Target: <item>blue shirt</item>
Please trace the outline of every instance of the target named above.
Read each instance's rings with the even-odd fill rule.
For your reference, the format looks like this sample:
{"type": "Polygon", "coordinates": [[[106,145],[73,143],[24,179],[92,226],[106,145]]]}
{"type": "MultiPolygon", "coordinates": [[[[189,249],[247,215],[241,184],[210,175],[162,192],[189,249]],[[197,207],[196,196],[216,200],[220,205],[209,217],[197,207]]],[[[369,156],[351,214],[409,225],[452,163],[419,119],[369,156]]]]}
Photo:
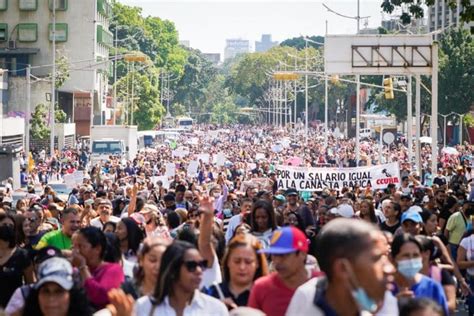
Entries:
{"type": "MultiPolygon", "coordinates": [[[[423,275],[421,281],[411,287],[411,291],[413,291],[415,298],[421,297],[428,298],[434,301],[440,305],[444,309],[445,315],[449,315],[447,301],[444,291],[441,284],[428,277],[423,275]]],[[[396,295],[398,291],[398,288],[396,288],[393,294],[396,295]]]]}

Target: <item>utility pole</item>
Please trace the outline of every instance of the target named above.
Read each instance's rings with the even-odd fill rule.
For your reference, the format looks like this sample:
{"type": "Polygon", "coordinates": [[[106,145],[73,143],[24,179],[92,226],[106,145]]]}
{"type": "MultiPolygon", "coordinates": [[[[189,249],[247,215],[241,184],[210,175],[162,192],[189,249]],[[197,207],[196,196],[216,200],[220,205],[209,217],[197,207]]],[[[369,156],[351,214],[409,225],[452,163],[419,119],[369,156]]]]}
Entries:
{"type": "Polygon", "coordinates": [[[27,163],[26,173],[29,174],[29,159],[30,145],[29,147],[30,137],[29,120],[31,108],[31,66],[32,65],[28,64],[26,70],[26,74],[27,88],[26,95],[27,103],[26,101],[25,122],[25,145],[24,150],[27,163]]]}
{"type": "Polygon", "coordinates": [[[305,44],[305,141],[306,145],[308,141],[308,73],[307,75],[308,69],[308,42],[306,39],[305,44]]]}
{"type": "MultiPolygon", "coordinates": [[[[408,161],[411,167],[413,155],[412,145],[413,147],[413,136],[412,127],[413,123],[412,102],[412,76],[410,75],[408,76],[407,85],[407,127],[408,153],[408,161]]],[[[417,171],[420,172],[420,170],[417,171]]]]}
{"type": "Polygon", "coordinates": [[[130,125],[133,125],[133,121],[134,105],[134,69],[134,63],[133,61],[131,65],[132,73],[132,78],[131,95],[131,120],[130,125]]]}
{"type": "Polygon", "coordinates": [[[116,119],[117,101],[117,86],[116,88],[117,80],[117,68],[118,56],[117,52],[118,34],[118,25],[116,25],[115,28],[115,38],[114,47],[115,51],[114,70],[114,79],[113,100],[113,125],[116,125],[116,119]]]}
{"type": "Polygon", "coordinates": [[[56,97],[55,93],[56,73],[56,41],[56,15],[55,17],[56,11],[56,0],[53,0],[52,14],[53,19],[52,28],[52,72],[51,95],[50,121],[50,155],[53,156],[54,154],[55,127],[55,109],[56,97]]]}

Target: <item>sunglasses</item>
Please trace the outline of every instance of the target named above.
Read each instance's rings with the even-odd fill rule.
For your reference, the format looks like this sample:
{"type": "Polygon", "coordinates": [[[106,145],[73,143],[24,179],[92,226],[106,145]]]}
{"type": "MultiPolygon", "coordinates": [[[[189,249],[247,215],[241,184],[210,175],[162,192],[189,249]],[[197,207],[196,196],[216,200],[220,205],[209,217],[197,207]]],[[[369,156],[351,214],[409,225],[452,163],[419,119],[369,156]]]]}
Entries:
{"type": "Polygon", "coordinates": [[[204,271],[207,268],[208,264],[207,260],[203,260],[201,261],[184,261],[184,265],[188,271],[189,272],[195,272],[198,266],[204,271]]]}

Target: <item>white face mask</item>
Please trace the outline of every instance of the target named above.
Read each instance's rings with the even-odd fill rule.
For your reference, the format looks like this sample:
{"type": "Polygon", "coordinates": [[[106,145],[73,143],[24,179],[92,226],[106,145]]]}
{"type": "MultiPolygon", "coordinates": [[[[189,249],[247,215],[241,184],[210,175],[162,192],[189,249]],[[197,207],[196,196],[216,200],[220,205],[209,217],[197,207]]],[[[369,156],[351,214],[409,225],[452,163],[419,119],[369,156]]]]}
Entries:
{"type": "Polygon", "coordinates": [[[220,193],[218,192],[214,192],[213,195],[214,199],[215,197],[216,199],[220,197],[220,193]]]}

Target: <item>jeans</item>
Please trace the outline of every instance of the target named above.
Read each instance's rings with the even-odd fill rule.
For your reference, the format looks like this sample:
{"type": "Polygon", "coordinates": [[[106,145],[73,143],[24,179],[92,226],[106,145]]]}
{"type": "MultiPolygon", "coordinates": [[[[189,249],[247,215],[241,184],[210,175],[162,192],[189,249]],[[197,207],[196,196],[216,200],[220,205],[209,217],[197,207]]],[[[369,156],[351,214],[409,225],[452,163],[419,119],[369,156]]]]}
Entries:
{"type": "MultiPolygon", "coordinates": [[[[469,311],[469,315],[474,315],[474,294],[470,294],[467,298],[468,309],[469,311]]],[[[468,274],[467,277],[469,286],[472,293],[474,293],[474,276],[472,276],[468,274]]]]}

